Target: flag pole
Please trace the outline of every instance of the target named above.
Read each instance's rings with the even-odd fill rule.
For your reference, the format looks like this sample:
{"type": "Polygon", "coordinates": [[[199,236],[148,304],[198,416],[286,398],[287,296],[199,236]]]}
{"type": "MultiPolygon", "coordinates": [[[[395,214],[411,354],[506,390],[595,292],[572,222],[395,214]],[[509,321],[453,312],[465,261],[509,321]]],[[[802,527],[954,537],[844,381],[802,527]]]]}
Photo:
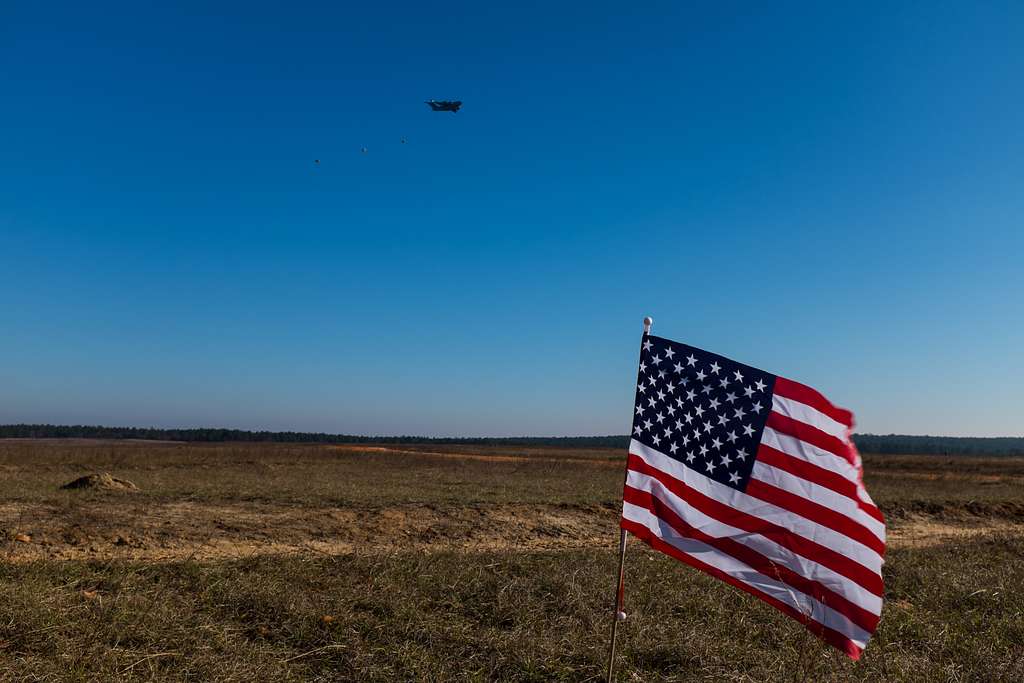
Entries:
{"type": "MultiPolygon", "coordinates": [[[[611,635],[606,678],[607,683],[613,683],[618,622],[626,620],[626,615],[623,610],[624,596],[624,565],[628,534],[626,530],[620,528],[619,551],[619,561],[615,593],[611,635]]],[[[649,334],[653,319],[645,316],[643,323],[643,340],[649,334]]],[[[627,471],[624,477],[629,475],[627,471]]]]}

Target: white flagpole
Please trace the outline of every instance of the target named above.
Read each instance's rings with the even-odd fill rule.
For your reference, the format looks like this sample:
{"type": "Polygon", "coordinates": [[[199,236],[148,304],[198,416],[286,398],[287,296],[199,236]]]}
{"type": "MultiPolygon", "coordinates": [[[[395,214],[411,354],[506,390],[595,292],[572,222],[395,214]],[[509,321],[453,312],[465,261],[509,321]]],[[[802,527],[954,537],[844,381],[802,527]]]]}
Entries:
{"type": "MultiPolygon", "coordinates": [[[[625,529],[620,529],[619,552],[619,562],[615,593],[611,636],[606,679],[608,683],[613,683],[614,677],[614,667],[618,624],[627,617],[623,610],[624,594],[624,563],[627,543],[628,533],[625,529]]],[[[646,339],[654,319],[650,317],[645,317],[643,322],[644,326],[642,339],[646,339]]]]}

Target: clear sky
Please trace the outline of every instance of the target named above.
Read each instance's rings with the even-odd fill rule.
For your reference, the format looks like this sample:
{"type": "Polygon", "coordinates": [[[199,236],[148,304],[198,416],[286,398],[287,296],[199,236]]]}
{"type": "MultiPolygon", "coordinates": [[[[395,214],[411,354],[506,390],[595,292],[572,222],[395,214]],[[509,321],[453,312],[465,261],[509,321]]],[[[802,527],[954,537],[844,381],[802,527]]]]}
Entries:
{"type": "Polygon", "coordinates": [[[257,428],[428,435],[608,434],[628,432],[642,316],[655,316],[654,332],[811,384],[857,414],[859,431],[967,435],[1024,435],[1024,6],[1020,3],[752,3],[612,2],[292,3],[6,3],[0,15],[0,421],[257,428]],[[424,99],[462,99],[459,114],[431,113],[424,99]]]}

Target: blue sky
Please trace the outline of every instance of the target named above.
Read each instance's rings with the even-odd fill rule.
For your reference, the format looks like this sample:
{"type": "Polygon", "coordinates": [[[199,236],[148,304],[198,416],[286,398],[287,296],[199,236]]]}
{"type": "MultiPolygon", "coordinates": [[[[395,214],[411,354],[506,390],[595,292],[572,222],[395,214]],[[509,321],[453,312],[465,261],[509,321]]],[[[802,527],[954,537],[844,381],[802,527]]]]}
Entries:
{"type": "Polygon", "coordinates": [[[653,331],[813,385],[857,414],[860,431],[973,435],[1024,434],[1024,236],[1024,8],[1018,3],[789,4],[583,3],[385,3],[246,3],[5,6],[0,16],[0,422],[231,427],[422,435],[608,434],[628,431],[641,318],[654,315],[653,331]],[[457,115],[429,112],[428,98],[464,100],[457,115]]]}

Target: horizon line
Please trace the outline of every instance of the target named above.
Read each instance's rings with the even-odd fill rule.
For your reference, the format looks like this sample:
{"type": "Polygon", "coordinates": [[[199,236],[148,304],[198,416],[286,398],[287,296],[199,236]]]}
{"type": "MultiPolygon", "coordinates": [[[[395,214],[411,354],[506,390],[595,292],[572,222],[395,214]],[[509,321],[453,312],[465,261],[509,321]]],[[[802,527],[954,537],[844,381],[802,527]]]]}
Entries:
{"type": "MultiPolygon", "coordinates": [[[[175,431],[198,431],[202,430],[236,432],[247,432],[255,434],[282,434],[313,435],[333,437],[372,439],[471,440],[499,439],[503,440],[526,439],[630,439],[629,433],[613,434],[539,435],[492,435],[482,436],[450,435],[428,436],[420,434],[364,434],[286,429],[258,429],[230,427],[195,426],[189,427],[127,426],[111,426],[96,424],[75,424],[31,423],[0,423],[0,429],[11,428],[34,428],[132,430],[175,431]]],[[[971,439],[1024,439],[1024,435],[997,435],[975,436],[932,434],[924,434],[853,432],[851,436],[971,439]]]]}

